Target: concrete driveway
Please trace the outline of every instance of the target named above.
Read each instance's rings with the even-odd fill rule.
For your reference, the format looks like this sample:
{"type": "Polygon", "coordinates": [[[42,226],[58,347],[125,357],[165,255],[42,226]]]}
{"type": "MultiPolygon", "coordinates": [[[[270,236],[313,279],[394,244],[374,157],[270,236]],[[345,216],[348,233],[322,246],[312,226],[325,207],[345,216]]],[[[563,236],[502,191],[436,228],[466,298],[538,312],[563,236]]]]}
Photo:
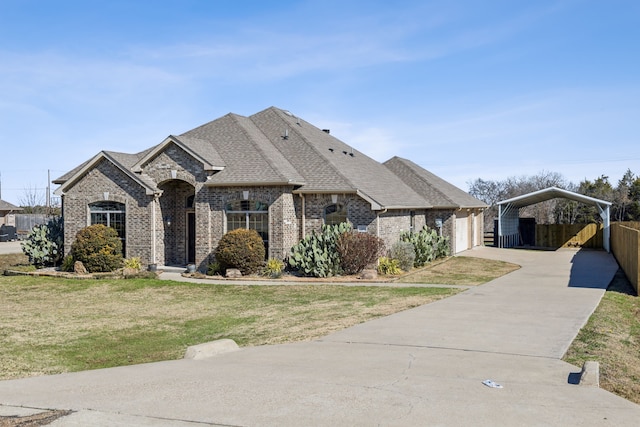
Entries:
{"type": "Polygon", "coordinates": [[[598,251],[567,251],[545,252],[480,248],[463,254],[505,260],[520,264],[522,268],[504,277],[440,301],[340,331],[313,342],[247,348],[203,360],[182,360],[0,382],[0,410],[6,413],[21,407],[67,409],[78,411],[51,424],[61,426],[151,426],[223,425],[244,426],[356,425],[529,426],[636,426],[640,417],[640,406],[597,388],[572,384],[579,368],[559,360],[599,302],[618,265],[610,254],[598,251]],[[504,388],[490,388],[482,383],[490,379],[504,388]]]}
{"type": "Polygon", "coordinates": [[[8,242],[0,242],[0,254],[22,253],[21,245],[21,241],[12,241],[8,242]]]}

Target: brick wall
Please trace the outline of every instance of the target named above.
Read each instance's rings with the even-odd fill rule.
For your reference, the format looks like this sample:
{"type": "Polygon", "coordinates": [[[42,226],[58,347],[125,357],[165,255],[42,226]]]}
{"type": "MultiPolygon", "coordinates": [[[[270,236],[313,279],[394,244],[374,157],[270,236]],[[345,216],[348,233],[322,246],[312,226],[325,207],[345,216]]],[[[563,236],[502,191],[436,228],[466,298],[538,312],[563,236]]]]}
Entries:
{"type": "Polygon", "coordinates": [[[146,195],[142,187],[110,162],[102,160],[67,191],[63,198],[65,238],[64,240],[65,254],[69,254],[77,232],[90,225],[89,204],[106,200],[124,203],[126,216],[126,257],[139,256],[146,264],[151,258],[151,239],[149,230],[149,213],[152,207],[152,197],[146,195]]]}

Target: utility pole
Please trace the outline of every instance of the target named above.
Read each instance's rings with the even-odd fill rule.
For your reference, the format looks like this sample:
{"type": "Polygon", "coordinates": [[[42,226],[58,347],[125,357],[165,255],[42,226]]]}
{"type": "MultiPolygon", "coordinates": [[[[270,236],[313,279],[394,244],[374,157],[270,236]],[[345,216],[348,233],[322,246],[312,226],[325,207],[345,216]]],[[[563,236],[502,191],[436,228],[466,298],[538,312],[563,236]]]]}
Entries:
{"type": "Polygon", "coordinates": [[[48,169],[47,174],[48,178],[47,179],[47,183],[46,192],[47,190],[46,199],[46,207],[47,215],[51,215],[51,206],[50,187],[50,169],[48,169]]]}

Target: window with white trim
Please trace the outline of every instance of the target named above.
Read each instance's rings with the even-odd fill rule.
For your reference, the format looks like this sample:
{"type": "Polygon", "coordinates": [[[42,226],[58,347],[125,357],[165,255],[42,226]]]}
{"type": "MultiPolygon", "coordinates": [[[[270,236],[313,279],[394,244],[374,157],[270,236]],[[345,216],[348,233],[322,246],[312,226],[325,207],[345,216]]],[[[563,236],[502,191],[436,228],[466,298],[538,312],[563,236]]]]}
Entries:
{"type": "Polygon", "coordinates": [[[123,256],[125,254],[126,234],[126,210],[124,203],[121,203],[113,201],[102,201],[93,203],[89,204],[90,216],[90,225],[101,224],[115,229],[122,243],[123,256]]]}
{"type": "Polygon", "coordinates": [[[268,204],[255,200],[238,200],[227,203],[225,208],[227,224],[227,232],[240,228],[255,230],[261,237],[265,245],[266,252],[268,255],[269,229],[269,219],[268,204]]]}

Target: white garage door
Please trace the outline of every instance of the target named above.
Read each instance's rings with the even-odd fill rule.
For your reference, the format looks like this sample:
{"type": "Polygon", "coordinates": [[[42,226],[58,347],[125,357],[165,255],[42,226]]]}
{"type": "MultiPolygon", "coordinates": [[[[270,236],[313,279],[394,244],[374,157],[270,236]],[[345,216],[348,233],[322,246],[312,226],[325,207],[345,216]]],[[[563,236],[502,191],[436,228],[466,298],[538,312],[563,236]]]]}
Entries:
{"type": "Polygon", "coordinates": [[[457,253],[461,252],[470,248],[469,243],[469,226],[467,212],[456,212],[456,228],[455,232],[456,236],[455,252],[457,253]]]}

